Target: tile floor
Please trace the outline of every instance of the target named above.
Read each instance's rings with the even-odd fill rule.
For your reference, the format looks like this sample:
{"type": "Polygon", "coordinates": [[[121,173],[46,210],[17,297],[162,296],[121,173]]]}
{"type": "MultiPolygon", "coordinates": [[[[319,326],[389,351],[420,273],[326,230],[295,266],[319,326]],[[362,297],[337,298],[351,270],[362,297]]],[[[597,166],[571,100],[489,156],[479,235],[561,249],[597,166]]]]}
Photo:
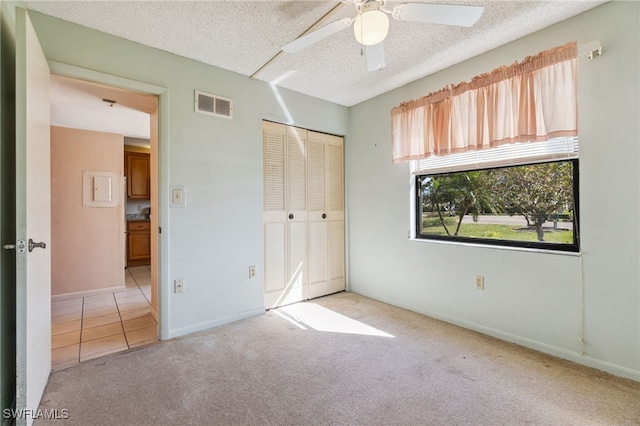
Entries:
{"type": "Polygon", "coordinates": [[[126,287],[125,291],[81,298],[52,302],[52,370],[58,370],[70,367],[80,362],[151,343],[157,340],[157,323],[151,313],[150,305],[151,293],[150,270],[148,266],[128,267],[125,272],[125,283],[126,287]]]}

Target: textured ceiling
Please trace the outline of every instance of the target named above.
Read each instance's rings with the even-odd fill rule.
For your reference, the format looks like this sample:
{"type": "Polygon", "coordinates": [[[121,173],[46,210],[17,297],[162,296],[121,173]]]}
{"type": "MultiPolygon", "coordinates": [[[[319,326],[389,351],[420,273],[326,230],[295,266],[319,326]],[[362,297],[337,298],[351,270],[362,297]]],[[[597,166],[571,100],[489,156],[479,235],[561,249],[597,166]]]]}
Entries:
{"type": "MultiPolygon", "coordinates": [[[[300,1],[54,1],[25,1],[28,8],[75,23],[251,77],[275,56],[276,58],[253,77],[302,93],[347,106],[351,106],[581,13],[605,1],[476,1],[472,0],[436,1],[442,3],[477,5],[485,7],[484,14],[474,26],[469,28],[391,20],[389,34],[385,40],[386,68],[368,73],[365,59],[350,27],[295,54],[280,53],[280,48],[296,38],[326,13],[339,5],[322,23],[329,23],[345,17],[354,17],[357,11],[352,4],[336,2],[300,1]]],[[[407,2],[386,2],[387,8],[407,2]]]]}
{"type": "Polygon", "coordinates": [[[51,125],[120,134],[130,137],[144,139],[149,139],[150,131],[150,113],[154,111],[157,105],[157,97],[133,92],[75,79],[52,75],[50,91],[51,109],[51,125]]]}

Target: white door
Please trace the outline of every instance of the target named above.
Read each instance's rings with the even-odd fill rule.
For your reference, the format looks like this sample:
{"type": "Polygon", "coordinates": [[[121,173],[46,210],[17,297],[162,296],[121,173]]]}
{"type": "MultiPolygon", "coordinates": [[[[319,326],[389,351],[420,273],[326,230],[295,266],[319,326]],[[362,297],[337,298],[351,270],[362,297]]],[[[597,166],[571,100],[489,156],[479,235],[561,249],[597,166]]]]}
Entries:
{"type": "Polygon", "coordinates": [[[326,190],[327,184],[326,159],[327,135],[321,133],[308,131],[308,173],[309,201],[308,206],[309,222],[309,298],[314,298],[327,294],[328,274],[327,205],[326,190]]]}
{"type": "Polygon", "coordinates": [[[286,133],[283,126],[268,122],[263,122],[263,146],[264,154],[263,173],[264,197],[263,216],[265,261],[264,272],[264,285],[263,289],[265,308],[272,308],[282,303],[282,299],[286,296],[287,256],[287,234],[288,230],[285,197],[285,165],[286,133]]]}
{"type": "Polygon", "coordinates": [[[287,294],[283,304],[301,301],[308,299],[308,275],[307,228],[307,130],[287,126],[287,136],[286,165],[285,172],[288,228],[287,253],[288,270],[287,283],[287,294]]]}
{"type": "Polygon", "coordinates": [[[264,294],[265,308],[271,308],[308,299],[307,240],[307,173],[306,168],[307,140],[306,131],[292,127],[270,122],[263,122],[264,164],[264,211],[263,215],[265,259],[264,294]]]}
{"type": "Polygon", "coordinates": [[[342,137],[334,136],[327,136],[327,240],[328,250],[328,276],[329,282],[326,289],[326,294],[342,291],[346,289],[345,270],[345,232],[344,209],[344,141],[342,137]]]}
{"type": "Polygon", "coordinates": [[[344,183],[343,160],[343,138],[336,136],[309,131],[309,152],[308,156],[309,186],[309,299],[345,290],[344,230],[344,183]]]}
{"type": "MultiPolygon", "coordinates": [[[[49,89],[50,71],[27,12],[19,7],[16,11],[16,237],[18,241],[16,256],[16,335],[17,369],[16,409],[36,410],[48,380],[51,367],[51,350],[50,285],[51,263],[49,242],[51,234],[50,217],[50,120],[49,89]],[[30,241],[41,246],[30,247],[30,241]]],[[[31,424],[33,418],[27,417],[18,418],[18,424],[31,424]]]]}

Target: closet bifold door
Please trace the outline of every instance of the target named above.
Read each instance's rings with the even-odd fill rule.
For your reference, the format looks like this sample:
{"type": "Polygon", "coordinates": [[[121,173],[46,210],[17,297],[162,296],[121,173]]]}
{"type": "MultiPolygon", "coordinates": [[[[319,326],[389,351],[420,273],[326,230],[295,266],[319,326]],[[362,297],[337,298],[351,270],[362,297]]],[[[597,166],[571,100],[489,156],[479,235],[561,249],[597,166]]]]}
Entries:
{"type": "Polygon", "coordinates": [[[308,264],[309,276],[309,299],[345,290],[344,231],[344,191],[343,162],[343,138],[316,132],[308,131],[308,196],[309,260],[308,264]]]}
{"type": "Polygon", "coordinates": [[[306,208],[307,196],[306,162],[307,138],[305,130],[270,122],[264,121],[263,126],[263,201],[264,251],[265,255],[264,298],[266,308],[271,308],[308,299],[307,260],[307,213],[306,208]]]}
{"type": "Polygon", "coordinates": [[[307,130],[287,126],[287,142],[285,174],[286,178],[286,196],[288,228],[287,253],[287,260],[288,266],[286,287],[280,304],[288,304],[308,299],[308,281],[307,198],[307,130]]]}
{"type": "Polygon", "coordinates": [[[265,308],[272,308],[345,290],[344,231],[344,201],[343,138],[285,125],[263,121],[264,165],[264,209],[263,213],[265,262],[264,289],[265,308]]]}
{"type": "Polygon", "coordinates": [[[277,306],[278,301],[284,292],[286,286],[287,266],[286,256],[287,246],[287,215],[285,203],[285,168],[286,126],[268,122],[263,122],[263,213],[264,247],[265,258],[263,287],[265,307],[269,308],[277,306]]]}
{"type": "Polygon", "coordinates": [[[328,256],[328,283],[325,295],[345,290],[346,286],[345,273],[345,225],[344,202],[344,138],[327,134],[327,165],[326,169],[327,181],[327,234],[328,256]]]}
{"type": "Polygon", "coordinates": [[[328,239],[327,198],[327,135],[320,133],[308,131],[308,174],[309,196],[308,210],[309,218],[309,297],[313,298],[328,294],[329,272],[328,254],[329,256],[328,239]]]}

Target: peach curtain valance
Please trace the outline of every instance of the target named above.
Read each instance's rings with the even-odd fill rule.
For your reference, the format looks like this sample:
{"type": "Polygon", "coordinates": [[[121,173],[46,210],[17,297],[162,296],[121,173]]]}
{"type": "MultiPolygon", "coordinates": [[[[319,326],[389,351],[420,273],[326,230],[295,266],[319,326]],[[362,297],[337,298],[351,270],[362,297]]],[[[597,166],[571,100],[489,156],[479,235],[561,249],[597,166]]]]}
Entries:
{"type": "Polygon", "coordinates": [[[474,77],[471,81],[450,86],[421,98],[397,106],[391,111],[392,127],[392,151],[394,163],[426,158],[433,155],[442,155],[489,148],[516,142],[534,142],[562,136],[577,136],[577,42],[572,42],[526,58],[520,63],[501,67],[489,73],[474,77]]]}

